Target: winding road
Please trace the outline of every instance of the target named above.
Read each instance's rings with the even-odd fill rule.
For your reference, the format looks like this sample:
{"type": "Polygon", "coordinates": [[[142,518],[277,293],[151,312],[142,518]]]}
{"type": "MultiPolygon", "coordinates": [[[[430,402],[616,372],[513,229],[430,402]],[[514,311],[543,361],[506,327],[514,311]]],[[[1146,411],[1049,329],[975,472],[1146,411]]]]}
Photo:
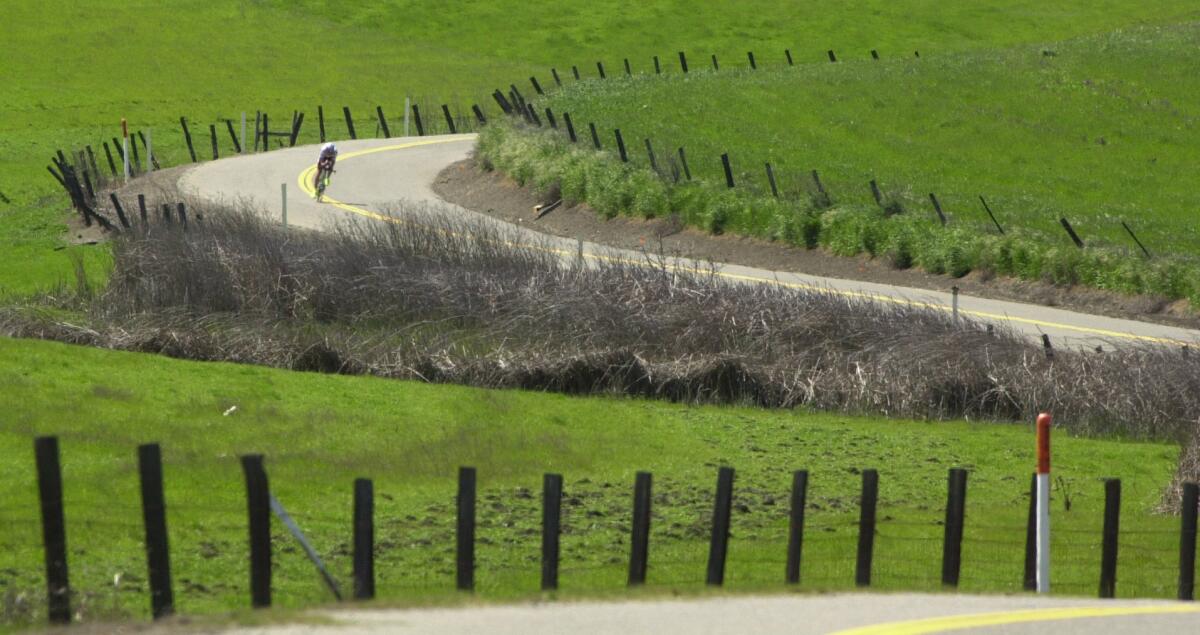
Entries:
{"type": "MultiPolygon", "coordinates": [[[[456,608],[328,612],[332,625],[283,625],[243,629],[236,632],[285,635],[303,633],[615,633],[836,633],[840,635],[917,634],[951,632],[1000,633],[1127,633],[1131,634],[1200,632],[1200,608],[1188,603],[997,596],[878,594],[823,595],[590,602],[530,603],[506,606],[472,606],[456,608]]],[[[232,158],[196,166],[180,177],[181,190],[213,201],[247,201],[283,219],[282,185],[287,192],[287,223],[317,229],[336,218],[349,214],[385,221],[394,220],[383,212],[399,203],[444,208],[509,231],[517,239],[573,258],[642,260],[639,253],[543,235],[440,201],[430,186],[442,168],[467,157],[474,144],[474,134],[341,142],[337,174],[322,204],[312,199],[310,182],[318,149],[310,146],[232,158]]],[[[1000,323],[1037,338],[1046,333],[1060,345],[1081,346],[1143,342],[1183,345],[1200,340],[1198,331],[962,295],[959,311],[976,319],[1000,323]]],[[[952,298],[946,293],[722,264],[718,274],[732,280],[828,290],[843,295],[950,310],[952,298]]],[[[705,264],[679,259],[674,267],[705,269],[705,264]]]]}
{"type": "MultiPolygon", "coordinates": [[[[337,174],[321,204],[312,199],[310,181],[318,148],[312,145],[232,158],[198,165],[181,177],[182,190],[210,200],[249,201],[281,219],[283,212],[281,185],[287,185],[287,222],[293,225],[317,229],[336,217],[348,214],[389,221],[383,211],[400,203],[438,206],[498,227],[529,242],[575,257],[581,251],[585,258],[643,260],[637,252],[539,234],[444,202],[429,187],[441,169],[468,156],[474,143],[475,135],[448,135],[442,136],[339,142],[340,153],[337,174]]],[[[1085,314],[1050,307],[959,295],[959,309],[962,314],[980,320],[1002,324],[1034,337],[1049,335],[1055,347],[1089,347],[1135,342],[1181,345],[1200,342],[1200,331],[1156,324],[1085,314]]],[[[790,287],[822,289],[850,297],[868,297],[881,301],[919,305],[941,310],[952,311],[952,295],[942,292],[746,267],[734,264],[720,264],[718,275],[735,281],[768,282],[790,287]]],[[[678,259],[673,266],[686,269],[706,269],[706,263],[678,259]]]]}

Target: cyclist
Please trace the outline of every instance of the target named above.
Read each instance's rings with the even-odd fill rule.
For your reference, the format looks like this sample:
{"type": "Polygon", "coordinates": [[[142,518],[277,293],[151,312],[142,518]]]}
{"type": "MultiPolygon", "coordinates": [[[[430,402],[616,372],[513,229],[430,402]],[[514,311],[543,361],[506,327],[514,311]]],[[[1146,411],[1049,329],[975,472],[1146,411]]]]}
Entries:
{"type": "Polygon", "coordinates": [[[314,176],[314,187],[319,194],[324,188],[322,186],[322,180],[327,179],[329,174],[332,174],[334,166],[336,162],[338,151],[334,143],[330,142],[325,144],[321,147],[317,163],[317,170],[314,176]]]}

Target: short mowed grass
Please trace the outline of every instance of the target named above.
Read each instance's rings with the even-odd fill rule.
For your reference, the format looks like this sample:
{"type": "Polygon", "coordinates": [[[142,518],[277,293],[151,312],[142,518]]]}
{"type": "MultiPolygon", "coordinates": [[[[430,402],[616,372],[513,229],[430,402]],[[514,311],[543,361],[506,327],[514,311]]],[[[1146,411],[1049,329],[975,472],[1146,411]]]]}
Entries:
{"type": "MultiPolygon", "coordinates": [[[[962,590],[1019,591],[1033,441],[1030,426],[900,421],[734,407],[691,407],[635,400],[584,398],[301,373],[219,363],[197,363],[20,340],[1,340],[0,401],[5,423],[0,432],[0,555],[0,569],[8,605],[29,610],[4,616],[10,624],[40,618],[42,595],[40,532],[32,440],[37,435],[58,434],[61,446],[71,579],[81,611],[90,619],[148,614],[136,457],[138,443],[162,442],[176,598],[182,613],[223,612],[249,603],[244,488],[238,455],[264,452],[273,492],[306,532],[345,590],[350,588],[352,482],[357,476],[375,479],[378,597],[395,603],[452,597],[456,468],[473,465],[480,475],[477,585],[483,598],[536,597],[539,577],[541,474],[554,471],[565,476],[562,590],[565,596],[613,593],[624,586],[633,478],[640,469],[655,474],[649,577],[651,590],[702,588],[717,466],[737,468],[727,585],[732,589],[782,591],[791,471],[811,470],[802,590],[852,587],[860,471],[879,469],[881,491],[874,583],[879,588],[938,590],[947,468],[970,469],[962,590]]],[[[1178,520],[1153,512],[1178,455],[1175,445],[1062,437],[1055,441],[1055,581],[1060,594],[1092,595],[1097,587],[1104,476],[1123,479],[1122,556],[1119,595],[1169,597],[1174,590],[1178,520]]],[[[274,527],[276,604],[287,608],[328,601],[315,571],[278,522],[274,527]]]]}

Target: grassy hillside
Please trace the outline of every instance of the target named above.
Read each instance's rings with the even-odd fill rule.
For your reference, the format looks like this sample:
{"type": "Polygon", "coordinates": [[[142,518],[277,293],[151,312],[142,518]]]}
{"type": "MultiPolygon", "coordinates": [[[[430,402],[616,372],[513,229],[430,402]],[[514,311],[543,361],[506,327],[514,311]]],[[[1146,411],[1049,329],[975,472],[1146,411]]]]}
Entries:
{"type": "Polygon", "coordinates": [[[940,54],[1106,32],[1136,24],[1164,24],[1197,17],[1197,10],[1175,0],[1151,0],[1134,6],[1121,1],[1044,3],[1010,0],[937,7],[918,0],[835,3],[806,2],[783,11],[772,2],[714,3],[670,2],[635,5],[612,2],[562,4],[503,1],[446,6],[415,2],[217,2],[124,3],[51,1],[6,7],[5,34],[14,71],[0,99],[0,191],[12,202],[0,204],[0,244],[10,256],[0,268],[0,290],[25,292],[68,276],[71,251],[102,261],[91,247],[55,252],[64,200],[44,168],[52,152],[113,137],[123,116],[136,129],[152,129],[159,154],[169,163],[184,157],[178,116],[203,124],[263,109],[281,122],[296,108],[308,111],[306,132],[314,134],[313,111],[319,103],[336,111],[349,104],[364,118],[380,103],[393,116],[399,116],[405,95],[423,96],[431,103],[485,101],[492,88],[539,74],[547,82],[548,67],[576,65],[593,74],[595,61],[603,58],[614,71],[625,56],[640,70],[649,70],[651,55],[670,57],[679,49],[742,59],[747,48],[781,65],[783,48],[790,48],[800,62],[819,62],[828,47],[860,56],[873,47],[889,58],[919,49],[940,54]]]}
{"type": "Polygon", "coordinates": [[[790,183],[817,168],[836,203],[874,204],[867,184],[872,178],[915,213],[935,219],[927,193],[934,192],[955,221],[995,232],[977,197],[984,194],[1004,226],[1037,229],[1069,245],[1058,218],[1066,215],[1086,240],[1103,239],[1135,248],[1119,221],[1126,220],[1156,252],[1199,253],[1200,237],[1192,218],[1200,200],[1188,177],[1197,161],[1199,80],[1180,63],[1200,44],[1200,24],[1180,27],[1130,30],[1051,44],[916,58],[853,61],[755,72],[748,70],[744,55],[727,61],[721,71],[570,84],[546,103],[557,111],[569,111],[580,127],[595,121],[606,145],[613,146],[612,129],[621,128],[636,162],[648,163],[641,142],[647,136],[658,142],[660,155],[686,146],[694,176],[724,183],[719,155],[729,152],[742,185],[768,188],[763,163],[770,160],[780,180],[790,183]]]}
{"type": "MultiPolygon", "coordinates": [[[[87,617],[147,614],[135,446],[150,441],[163,442],[171,546],[178,604],[185,614],[226,610],[247,604],[244,490],[237,455],[264,452],[274,492],[308,534],[345,589],[350,580],[351,479],[361,476],[376,478],[379,596],[394,602],[442,595],[452,587],[454,477],[460,464],[479,468],[479,587],[483,597],[529,596],[537,589],[541,473],[559,471],[566,479],[562,585],[566,595],[617,590],[624,584],[631,485],[637,469],[654,472],[655,503],[650,556],[650,590],[701,588],[716,467],[728,464],[738,469],[728,583],[734,589],[782,589],[790,470],[811,469],[804,589],[852,587],[860,469],[878,467],[882,481],[875,584],[884,589],[938,589],[946,468],[970,468],[963,588],[972,591],[1017,591],[1020,583],[1032,434],[1029,426],[921,423],[738,408],[683,407],[632,400],[591,399],[288,372],[216,363],[196,363],[20,340],[0,340],[0,457],[0,578],[9,597],[36,598],[42,584],[32,436],[60,434],[72,579],[87,617]]],[[[1056,589],[1062,594],[1094,594],[1103,503],[1102,476],[1124,479],[1120,595],[1168,597],[1173,593],[1177,520],[1152,513],[1178,453],[1171,445],[1076,439],[1056,437],[1055,540],[1056,589]]],[[[275,527],[277,603],[301,607],[328,599],[317,576],[279,524],[275,527]]]]}

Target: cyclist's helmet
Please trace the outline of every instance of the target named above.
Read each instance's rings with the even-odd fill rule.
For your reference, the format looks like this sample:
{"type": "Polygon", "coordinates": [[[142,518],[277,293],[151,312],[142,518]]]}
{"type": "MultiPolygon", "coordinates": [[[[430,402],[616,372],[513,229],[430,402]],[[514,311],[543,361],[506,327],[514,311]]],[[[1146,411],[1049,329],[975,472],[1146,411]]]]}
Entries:
{"type": "Polygon", "coordinates": [[[322,156],[326,156],[331,155],[336,156],[338,151],[334,143],[330,142],[324,144],[321,148],[320,153],[322,156]]]}

